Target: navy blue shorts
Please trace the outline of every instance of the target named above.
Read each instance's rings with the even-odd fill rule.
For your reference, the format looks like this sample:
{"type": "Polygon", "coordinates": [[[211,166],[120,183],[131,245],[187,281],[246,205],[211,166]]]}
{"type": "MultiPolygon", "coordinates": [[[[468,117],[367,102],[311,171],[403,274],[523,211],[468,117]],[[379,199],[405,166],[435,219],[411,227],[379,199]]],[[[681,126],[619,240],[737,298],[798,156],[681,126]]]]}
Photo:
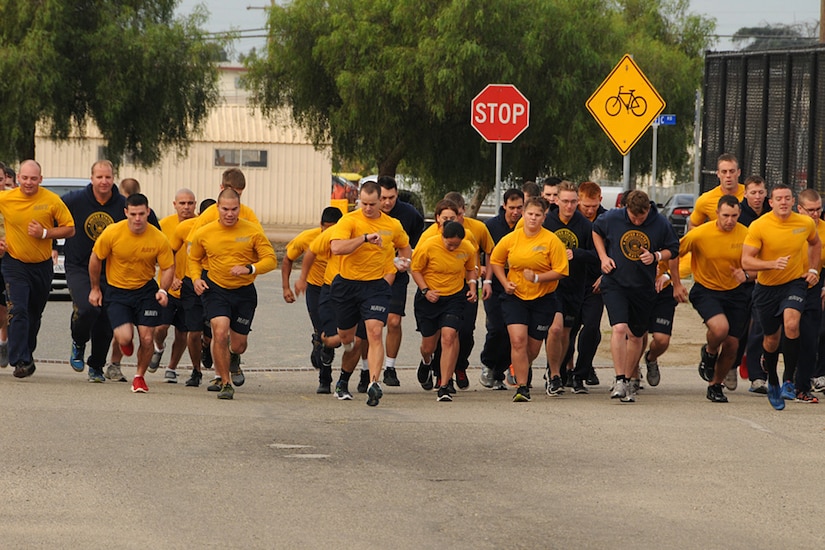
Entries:
{"type": "Polygon", "coordinates": [[[161,308],[161,325],[172,325],[178,330],[186,332],[185,312],[181,298],[168,295],[168,302],[166,307],[161,308]]]}
{"type": "Polygon", "coordinates": [[[728,335],[739,339],[744,336],[750,320],[750,312],[749,307],[751,291],[750,285],[743,285],[727,291],[721,291],[709,289],[695,281],[689,295],[691,303],[705,322],[719,314],[725,315],[729,326],[728,335]]]}
{"type": "Polygon", "coordinates": [[[230,321],[230,329],[238,334],[247,335],[251,330],[251,325],[257,304],[257,294],[253,283],[236,289],[224,289],[212,281],[208,277],[204,279],[209,287],[202,295],[205,314],[207,319],[211,320],[217,317],[228,317],[230,321]]]}
{"type": "MultiPolygon", "coordinates": [[[[318,310],[320,321],[319,333],[324,336],[329,337],[337,334],[337,324],[334,305],[331,300],[331,296],[330,285],[325,284],[320,288],[318,303],[318,310]]],[[[366,339],[366,330],[363,321],[359,321],[356,328],[356,336],[361,339],[366,339]]]]}
{"type": "Polygon", "coordinates": [[[181,290],[181,302],[184,313],[184,318],[185,328],[187,332],[198,332],[203,331],[208,324],[205,317],[202,299],[195,293],[192,280],[186,276],[183,280],[181,290]]]}
{"type": "Polygon", "coordinates": [[[389,309],[389,313],[405,316],[405,308],[407,296],[407,292],[410,276],[408,272],[398,272],[392,285],[391,286],[391,296],[389,309]]]}
{"type": "Polygon", "coordinates": [[[580,317],[582,307],[584,300],[584,288],[569,291],[561,290],[559,286],[554,294],[558,297],[563,318],[563,326],[569,328],[576,326],[580,317]]]}
{"type": "Polygon", "coordinates": [[[439,329],[445,327],[452,328],[458,331],[461,327],[464,316],[464,312],[467,301],[466,293],[466,287],[454,295],[442,296],[434,303],[428,301],[420,292],[416,292],[414,300],[414,310],[418,332],[424,337],[429,337],[437,333],[439,329]]]}
{"type": "Polygon", "coordinates": [[[651,318],[653,311],[651,305],[655,303],[656,297],[655,287],[645,288],[626,288],[616,284],[610,277],[603,277],[601,285],[601,292],[608,315],[610,325],[627,324],[632,334],[637,337],[643,336],[651,326],[651,318]]]}
{"type": "Polygon", "coordinates": [[[305,295],[306,295],[306,306],[314,331],[320,335],[321,327],[320,317],[318,311],[318,304],[321,291],[321,286],[311,284],[307,284],[305,295]]]}
{"type": "Polygon", "coordinates": [[[349,280],[338,275],[334,279],[330,289],[331,300],[335,310],[337,328],[344,330],[350,329],[356,326],[359,321],[378,320],[386,324],[391,296],[391,288],[388,282],[383,278],[371,281],[361,281],[349,280]]]}
{"type": "Polygon", "coordinates": [[[113,329],[126,324],[132,324],[138,326],[156,327],[162,324],[162,307],[157,301],[155,296],[158,290],[157,282],[153,278],[142,287],[138,289],[123,289],[108,285],[102,287],[104,295],[104,303],[111,325],[113,329]]]}
{"type": "Polygon", "coordinates": [[[555,293],[550,293],[533,300],[523,300],[514,295],[503,293],[501,299],[502,316],[506,325],[526,325],[528,330],[528,336],[536,340],[544,340],[556,314],[560,309],[560,305],[555,293]]]}
{"type": "Polygon", "coordinates": [[[661,292],[657,293],[650,325],[649,332],[665,334],[670,336],[672,334],[674,317],[677,303],[674,297],[672,285],[668,285],[661,292]]]}
{"type": "Polygon", "coordinates": [[[759,319],[765,335],[775,334],[783,324],[783,310],[788,309],[795,309],[801,313],[804,309],[807,292],[807,282],[803,279],[796,279],[785,284],[774,286],[767,286],[756,283],[753,292],[753,312],[759,319]]]}

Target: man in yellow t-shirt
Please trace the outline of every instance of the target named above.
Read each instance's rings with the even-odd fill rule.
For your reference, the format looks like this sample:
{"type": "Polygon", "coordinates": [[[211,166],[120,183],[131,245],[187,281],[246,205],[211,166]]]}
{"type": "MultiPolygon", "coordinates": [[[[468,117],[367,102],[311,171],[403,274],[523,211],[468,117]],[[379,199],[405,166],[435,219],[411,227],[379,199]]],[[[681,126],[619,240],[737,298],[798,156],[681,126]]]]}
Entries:
{"type": "Polygon", "coordinates": [[[257,295],[254,284],[256,276],[273,270],[278,266],[272,245],[260,225],[240,218],[240,196],[232,189],[224,189],[219,195],[216,206],[220,218],[196,231],[192,239],[189,255],[188,273],[193,282],[195,292],[202,297],[205,313],[212,329],[212,354],[216,373],[221,379],[221,387],[218,393],[218,399],[234,399],[234,386],[242,386],[246,379],[240,367],[240,356],[247,349],[248,337],[257,304],[257,295]]]}
{"type": "MultiPolygon", "coordinates": [[[[716,220],[712,223],[703,224],[687,233],[680,242],[679,257],[690,253],[691,270],[695,281],[690,293],[690,301],[707,326],[706,342],[701,351],[700,375],[708,382],[706,398],[719,404],[729,402],[723,391],[723,384],[729,371],[733,368],[740,340],[746,332],[749,319],[750,288],[743,284],[756,275],[755,271],[748,273],[741,266],[742,247],[748,232],[747,228],[737,222],[741,211],[741,204],[734,196],[724,195],[718,201],[716,220]]],[[[687,302],[687,292],[679,277],[674,277],[672,281],[675,296],[679,302],[687,302]]],[[[669,268],[672,273],[679,273],[678,256],[669,268]]]]}
{"type": "Polygon", "coordinates": [[[336,224],[340,219],[342,215],[341,211],[334,207],[326,207],[322,213],[320,227],[310,229],[303,231],[288,243],[281,267],[283,295],[285,302],[294,304],[297,294],[306,291],[306,307],[313,327],[312,340],[313,347],[310,359],[313,366],[319,370],[319,385],[315,393],[324,394],[331,394],[331,364],[334,358],[334,349],[323,345],[321,337],[321,325],[319,309],[319,301],[327,262],[326,258],[315,257],[300,292],[296,282],[296,291],[294,295],[289,282],[294,261],[303,255],[306,261],[311,244],[320,234],[336,224]]]}
{"type": "Polygon", "coordinates": [[[2,267],[10,318],[9,329],[9,364],[14,366],[14,377],[21,378],[31,376],[36,370],[32,355],[36,346],[42,315],[48,300],[53,275],[52,240],[71,237],[75,234],[74,221],[69,211],[58,195],[40,187],[42,172],[39,163],[33,160],[27,160],[21,163],[18,188],[0,192],[0,213],[3,217],[6,235],[0,246],[5,249],[2,267]]]}
{"type": "Polygon", "coordinates": [[[785,367],[788,372],[794,372],[799,360],[800,346],[800,322],[808,287],[816,285],[819,280],[821,256],[821,243],[813,219],[793,212],[794,199],[791,187],[780,183],[773,186],[769,199],[772,211],[756,220],[748,227],[748,234],[743,246],[742,267],[749,271],[758,271],[756,284],[753,292],[753,311],[761,323],[764,333],[762,344],[762,367],[768,374],[768,400],[777,411],[785,408],[786,391],[793,393],[792,384],[785,388],[780,385],[777,368],[780,341],[784,330],[783,351],[785,367]]]}
{"type": "Polygon", "coordinates": [[[717,160],[717,174],[720,184],[716,187],[699,196],[689,219],[688,230],[698,226],[707,221],[715,220],[718,200],[723,195],[734,195],[740,203],[744,199],[745,186],[739,183],[739,178],[741,174],[737,158],[728,152],[719,156],[717,160]]]}
{"type": "Polygon", "coordinates": [[[360,208],[342,218],[333,229],[330,245],[333,255],[340,255],[340,273],[331,285],[331,297],[336,309],[337,327],[345,351],[349,351],[355,344],[355,332],[359,321],[364,320],[369,345],[368,358],[370,377],[367,405],[376,406],[383,394],[378,382],[384,360],[383,329],[387,322],[391,296],[391,285],[396,273],[407,269],[411,255],[409,239],[400,222],[380,210],[380,188],[377,183],[365,182],[360,192],[360,208]],[[397,251],[399,257],[393,269],[393,259],[397,251]]]}
{"type": "MultiPolygon", "coordinates": [[[[153,374],[159,367],[165,348],[165,342],[170,325],[175,325],[174,336],[170,359],[167,365],[164,378],[167,383],[177,383],[177,377],[176,368],[187,346],[187,330],[185,320],[185,310],[181,301],[181,287],[186,268],[187,258],[187,251],[185,247],[175,251],[175,275],[169,289],[168,304],[161,311],[161,325],[155,327],[153,340],[154,348],[149,364],[148,371],[153,374]]],[[[175,213],[165,217],[159,221],[161,230],[171,243],[176,229],[181,222],[195,217],[196,197],[190,189],[182,188],[176,192],[173,202],[175,213]]],[[[194,363],[195,357],[190,357],[194,363]]]]}
{"type": "Polygon", "coordinates": [[[138,193],[126,198],[125,220],[108,225],[95,242],[89,262],[89,275],[91,287],[88,301],[94,306],[105,306],[115,339],[124,355],[129,356],[134,352],[133,337],[134,327],[137,327],[139,342],[137,357],[137,371],[132,383],[132,393],[147,393],[148,388],[144,379],[152,353],[153,330],[161,321],[161,310],[168,302],[168,292],[174,276],[174,257],[168,241],[162,232],[148,222],[150,210],[146,196],[138,193]],[[105,260],[106,285],[101,290],[101,272],[105,260]],[[161,268],[160,285],[154,279],[156,266],[161,268]]]}

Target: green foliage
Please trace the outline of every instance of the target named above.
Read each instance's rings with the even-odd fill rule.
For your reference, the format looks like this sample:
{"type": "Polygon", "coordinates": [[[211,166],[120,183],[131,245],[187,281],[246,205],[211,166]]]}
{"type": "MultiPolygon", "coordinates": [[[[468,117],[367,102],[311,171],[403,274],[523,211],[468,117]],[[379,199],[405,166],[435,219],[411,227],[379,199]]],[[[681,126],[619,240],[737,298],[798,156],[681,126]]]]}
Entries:
{"type": "MultiPolygon", "coordinates": [[[[585,107],[585,102],[625,52],[631,52],[668,103],[668,112],[676,113],[681,125],[666,139],[660,139],[659,167],[677,169],[687,162],[687,148],[692,135],[693,95],[701,82],[702,58],[713,23],[687,12],[688,0],[351,0],[297,0],[271,10],[268,24],[271,37],[267,51],[247,57],[247,84],[265,115],[275,118],[286,108],[319,147],[332,143],[334,157],[377,166],[380,173],[394,174],[400,161],[423,181],[428,198],[448,190],[464,190],[494,178],[495,146],[487,143],[470,127],[470,100],[488,83],[514,83],[531,102],[530,128],[504,150],[504,173],[530,180],[541,174],[556,174],[575,179],[587,178],[595,167],[618,171],[622,160],[585,107]]],[[[640,171],[651,162],[633,163],[640,171]]]]}
{"type": "Polygon", "coordinates": [[[754,51],[813,45],[818,43],[818,24],[798,23],[791,25],[779,24],[760,27],[744,27],[737,30],[732,39],[735,44],[744,46],[741,50],[748,51],[754,51]]]}
{"type": "Polygon", "coordinates": [[[174,19],[175,0],[7,0],[0,4],[0,78],[0,92],[6,100],[0,118],[4,133],[0,135],[0,154],[4,160],[34,157],[34,128],[37,123],[45,124],[53,138],[66,139],[74,132],[83,135],[89,122],[96,123],[106,140],[109,158],[117,164],[124,153],[131,154],[137,163],[146,166],[155,164],[167,150],[184,151],[193,133],[199,130],[211,109],[218,101],[218,73],[213,61],[219,55],[222,44],[207,41],[201,27],[205,21],[205,13],[200,9],[187,18],[174,19]]]}

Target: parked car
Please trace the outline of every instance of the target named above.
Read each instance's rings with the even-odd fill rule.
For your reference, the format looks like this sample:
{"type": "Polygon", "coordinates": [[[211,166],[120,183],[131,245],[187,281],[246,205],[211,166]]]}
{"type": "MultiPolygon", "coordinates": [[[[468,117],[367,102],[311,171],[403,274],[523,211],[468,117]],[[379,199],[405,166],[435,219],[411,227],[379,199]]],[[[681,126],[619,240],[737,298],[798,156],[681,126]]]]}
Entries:
{"type": "Polygon", "coordinates": [[[660,209],[660,212],[666,217],[673,227],[678,237],[683,236],[686,232],[688,224],[688,220],[694,208],[696,197],[691,194],[683,194],[679,193],[671,196],[660,209]]]}
{"type": "MultiPolygon", "coordinates": [[[[70,192],[84,187],[89,184],[90,180],[86,178],[44,178],[40,186],[62,196],[70,192]]],[[[51,291],[52,293],[64,291],[68,290],[65,272],[65,261],[63,253],[63,248],[65,243],[65,239],[56,239],[55,243],[55,247],[57,251],[57,261],[54,265],[54,273],[51,291]]],[[[77,228],[77,230],[82,230],[82,228],[77,228]]]]}

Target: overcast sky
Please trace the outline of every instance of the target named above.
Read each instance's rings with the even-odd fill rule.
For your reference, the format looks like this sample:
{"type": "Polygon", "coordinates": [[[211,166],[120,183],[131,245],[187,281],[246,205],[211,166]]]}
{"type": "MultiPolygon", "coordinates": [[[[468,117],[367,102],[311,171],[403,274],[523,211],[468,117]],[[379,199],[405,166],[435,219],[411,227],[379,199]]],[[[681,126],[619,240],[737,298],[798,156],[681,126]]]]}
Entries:
{"type": "MultiPolygon", "coordinates": [[[[819,21],[820,3],[814,0],[691,0],[691,11],[715,18],[717,22],[717,33],[721,35],[731,35],[740,28],[780,23],[789,24],[801,22],[819,21]]],[[[205,4],[211,15],[207,28],[212,32],[264,28],[266,23],[265,11],[259,8],[270,5],[270,0],[182,0],[179,6],[178,13],[190,13],[196,4],[205,4]]],[[[262,47],[266,38],[260,37],[241,40],[235,44],[236,53],[247,51],[253,47],[262,47]]],[[[715,50],[732,49],[732,45],[728,38],[720,38],[715,50]]]]}

